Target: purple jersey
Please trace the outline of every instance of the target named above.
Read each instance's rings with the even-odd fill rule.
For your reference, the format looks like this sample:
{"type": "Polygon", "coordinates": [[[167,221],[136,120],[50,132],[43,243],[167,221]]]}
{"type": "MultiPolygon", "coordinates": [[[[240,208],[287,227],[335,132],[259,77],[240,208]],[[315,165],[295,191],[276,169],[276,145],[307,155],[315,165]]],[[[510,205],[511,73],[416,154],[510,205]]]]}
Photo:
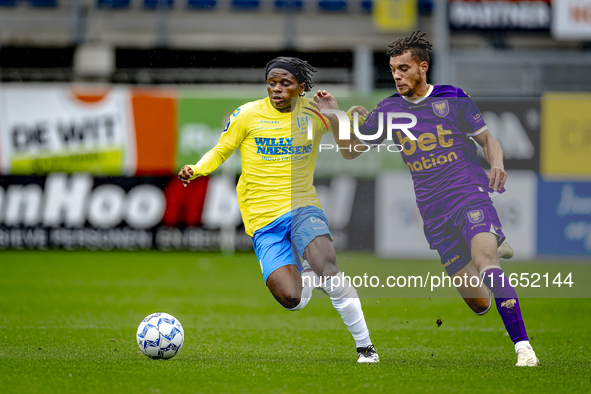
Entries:
{"type": "MultiPolygon", "coordinates": [[[[402,157],[410,172],[413,179],[417,205],[425,224],[438,220],[474,201],[489,200],[489,180],[477,157],[477,147],[471,138],[486,130],[486,125],[479,110],[470,97],[461,89],[447,85],[429,86],[427,94],[422,98],[414,102],[408,101],[397,93],[381,101],[368,116],[363,126],[359,127],[360,134],[370,136],[375,134],[379,128],[379,116],[383,117],[383,132],[379,138],[370,142],[375,146],[383,142],[387,136],[387,113],[407,113],[416,116],[417,124],[409,130],[418,140],[412,141],[403,131],[395,129],[392,133],[393,142],[403,146],[402,157]]],[[[410,119],[396,119],[395,123],[410,123],[410,119]]]]}

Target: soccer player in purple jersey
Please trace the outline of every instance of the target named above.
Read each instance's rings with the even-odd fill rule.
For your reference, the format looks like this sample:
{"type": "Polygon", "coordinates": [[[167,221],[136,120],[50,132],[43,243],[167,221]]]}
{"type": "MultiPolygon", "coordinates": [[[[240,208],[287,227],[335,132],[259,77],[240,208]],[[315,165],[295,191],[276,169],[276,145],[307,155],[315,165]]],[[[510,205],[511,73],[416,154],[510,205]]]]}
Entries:
{"type": "MultiPolygon", "coordinates": [[[[448,85],[429,85],[425,77],[429,66],[429,51],[433,46],[417,31],[410,36],[396,41],[389,46],[390,66],[398,92],[381,101],[371,113],[361,107],[354,107],[348,114],[356,112],[367,116],[359,131],[361,139],[352,134],[348,140],[337,140],[342,155],[350,160],[365,150],[358,148],[362,143],[372,148],[380,145],[387,137],[386,126],[388,113],[412,115],[398,124],[417,119],[416,125],[407,129],[414,139],[401,129],[392,133],[392,139],[402,149],[401,153],[413,179],[417,204],[424,222],[424,231],[431,249],[437,249],[446,272],[453,278],[457,276],[464,278],[481,277],[485,286],[472,287],[464,280],[458,291],[470,308],[478,315],[487,314],[494,294],[497,309],[514,344],[518,360],[516,366],[538,366],[539,361],[529,342],[516,293],[500,267],[497,250],[505,239],[500,221],[489,196],[503,192],[507,176],[503,164],[503,153],[499,142],[490,134],[479,110],[469,96],[461,89],[448,85]],[[480,165],[477,156],[477,148],[473,140],[481,146],[491,169],[487,175],[480,165]]],[[[315,101],[331,102],[333,110],[339,107],[333,96],[319,91],[315,97],[315,101]]],[[[336,122],[333,115],[330,123],[336,122]]]]}

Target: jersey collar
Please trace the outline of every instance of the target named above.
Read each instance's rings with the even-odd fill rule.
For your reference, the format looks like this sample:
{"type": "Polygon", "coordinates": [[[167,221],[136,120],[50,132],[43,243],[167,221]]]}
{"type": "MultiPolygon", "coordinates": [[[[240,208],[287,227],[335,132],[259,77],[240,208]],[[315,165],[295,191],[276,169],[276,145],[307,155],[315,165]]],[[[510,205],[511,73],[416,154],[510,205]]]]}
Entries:
{"type": "Polygon", "coordinates": [[[415,101],[410,100],[403,96],[400,96],[404,99],[410,103],[414,104],[418,104],[419,103],[428,97],[429,97],[433,90],[433,85],[429,85],[429,87],[425,95],[415,101]]]}

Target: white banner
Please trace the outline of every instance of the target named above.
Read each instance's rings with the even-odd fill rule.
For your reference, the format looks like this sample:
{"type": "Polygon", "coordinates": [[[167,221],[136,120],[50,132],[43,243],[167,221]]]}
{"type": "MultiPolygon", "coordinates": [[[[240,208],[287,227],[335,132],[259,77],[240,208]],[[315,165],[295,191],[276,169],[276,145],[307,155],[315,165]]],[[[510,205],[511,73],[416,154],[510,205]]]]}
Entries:
{"type": "Polygon", "coordinates": [[[552,27],[552,34],[556,39],[563,40],[591,40],[591,0],[559,0],[552,3],[553,12],[552,27]]]}
{"type": "Polygon", "coordinates": [[[383,258],[407,258],[440,260],[437,251],[431,251],[423,231],[423,222],[417,207],[413,184],[410,174],[405,170],[400,170],[385,173],[376,178],[375,207],[375,248],[377,255],[383,258]]]}
{"type": "Polygon", "coordinates": [[[493,198],[493,204],[496,209],[503,228],[504,233],[515,252],[514,260],[518,261],[531,260],[535,258],[537,250],[537,178],[534,172],[530,171],[514,171],[508,171],[508,176],[506,186],[506,192],[493,198]]]}
{"type": "MultiPolygon", "coordinates": [[[[439,259],[438,252],[430,250],[423,231],[423,223],[416,205],[415,196],[411,177],[407,171],[394,171],[383,174],[376,179],[376,211],[375,243],[376,253],[383,258],[392,258],[439,259]]],[[[532,260],[536,254],[536,243],[537,179],[534,172],[528,171],[508,171],[507,192],[494,198],[493,202],[503,226],[503,231],[515,251],[515,260],[532,260]]]]}
{"type": "Polygon", "coordinates": [[[84,169],[89,172],[109,175],[134,174],[136,165],[136,146],[134,122],[129,88],[113,88],[103,92],[102,99],[96,90],[88,92],[89,99],[81,99],[69,87],[51,86],[10,86],[4,85],[0,91],[0,156],[1,170],[3,174],[42,174],[52,172],[67,172],[84,169]]]}
{"type": "Polygon", "coordinates": [[[550,26],[551,15],[550,4],[549,0],[491,0],[483,1],[461,0],[454,0],[449,2],[449,20],[451,28],[459,30],[466,30],[478,29],[487,30],[491,29],[506,30],[548,30],[550,26]]]}

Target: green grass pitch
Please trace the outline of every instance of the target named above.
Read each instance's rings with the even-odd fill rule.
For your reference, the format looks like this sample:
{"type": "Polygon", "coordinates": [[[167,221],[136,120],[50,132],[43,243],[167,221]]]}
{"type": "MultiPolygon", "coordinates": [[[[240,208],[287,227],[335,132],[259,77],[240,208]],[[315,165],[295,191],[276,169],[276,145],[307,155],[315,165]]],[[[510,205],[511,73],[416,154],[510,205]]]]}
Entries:
{"type": "MultiPolygon", "coordinates": [[[[513,346],[495,309],[483,317],[475,316],[459,298],[363,298],[362,303],[372,338],[382,361],[376,365],[357,365],[353,339],[326,297],[314,298],[303,311],[293,313],[283,310],[266,289],[254,254],[246,253],[227,258],[215,253],[111,252],[12,252],[1,253],[0,330],[0,393],[94,392],[149,393],[237,393],[424,392],[591,392],[591,299],[522,299],[521,304],[530,337],[542,364],[537,368],[517,368],[513,346]],[[177,356],[169,360],[151,360],[139,352],[135,340],[136,327],[144,316],[158,311],[170,313],[180,319],[185,331],[185,344],[177,356]]],[[[341,270],[382,262],[368,254],[339,254],[341,270]]],[[[437,262],[390,261],[391,267],[424,266],[424,270],[442,271],[437,262]]]]}

